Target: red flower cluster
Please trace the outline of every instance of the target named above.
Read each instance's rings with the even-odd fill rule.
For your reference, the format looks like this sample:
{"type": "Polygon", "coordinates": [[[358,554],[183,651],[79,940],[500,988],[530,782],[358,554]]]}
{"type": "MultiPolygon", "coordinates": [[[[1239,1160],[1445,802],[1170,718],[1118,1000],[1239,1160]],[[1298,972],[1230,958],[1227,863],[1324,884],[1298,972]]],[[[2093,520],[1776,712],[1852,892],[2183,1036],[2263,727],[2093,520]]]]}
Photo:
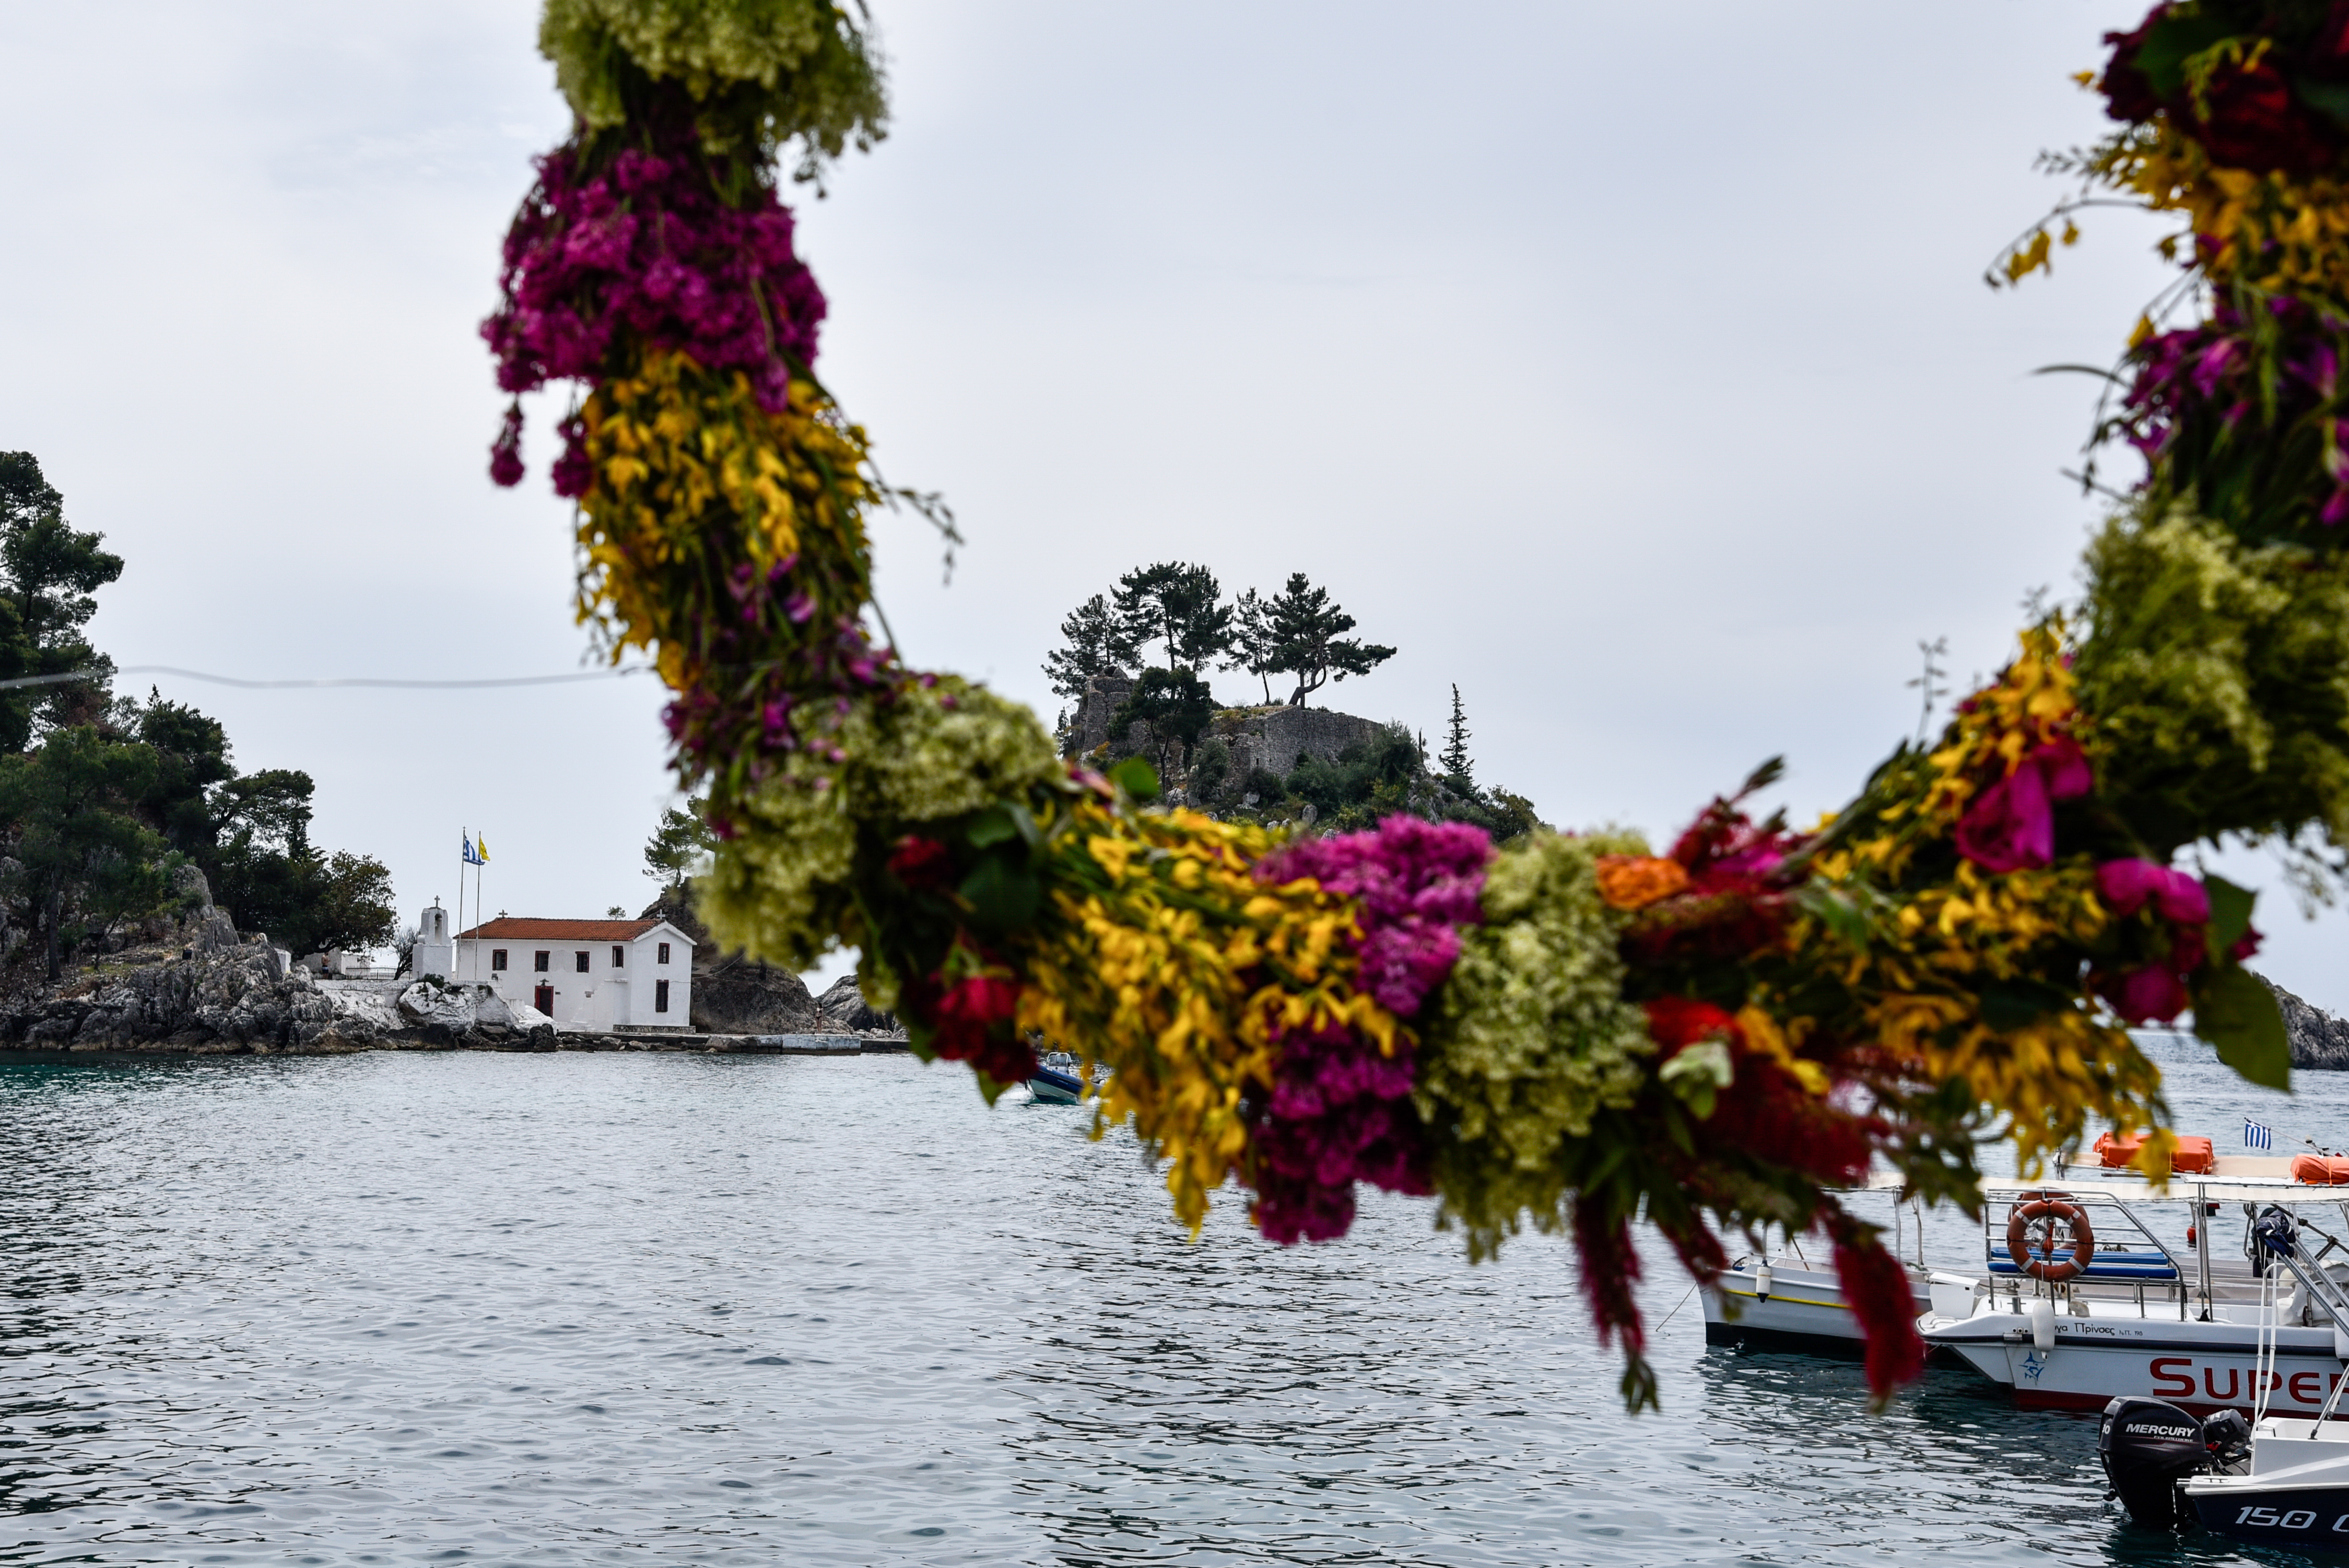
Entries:
{"type": "MultiPolygon", "coordinates": [[[[1718,1006],[1678,996],[1647,1002],[1650,1027],[1665,1062],[1702,1040],[1721,1040],[1731,1049],[1734,1077],[1701,1128],[1704,1153],[1733,1150],[1761,1163],[1800,1173],[1825,1187],[1851,1187],[1864,1181],[1870,1163],[1871,1140],[1885,1130],[1878,1120],[1838,1108],[1834,1098],[1811,1093],[1770,1053],[1754,1048],[1734,1019],[1718,1006]]],[[[1876,1233],[1828,1200],[1817,1224],[1834,1239],[1837,1266],[1846,1296],[1863,1326],[1869,1385],[1879,1398],[1922,1370],[1924,1349],[1914,1325],[1915,1311],[1906,1274],[1877,1240],[1876,1233]]],[[[1636,1319],[1619,1327],[1630,1346],[1637,1332],[1636,1319]]],[[[1702,1170],[1691,1171],[1692,1190],[1703,1186],[1702,1170]]],[[[1610,1305],[1593,1293],[1594,1311],[1610,1305]]]]}
{"type": "Polygon", "coordinates": [[[1786,881],[1780,873],[1789,856],[1804,845],[1805,836],[1787,832],[1777,818],[1756,825],[1737,803],[1760,784],[1756,781],[1734,798],[1717,798],[1677,840],[1666,857],[1685,871],[1687,886],[1641,908],[1625,934],[1624,954],[1636,968],[1652,970],[1670,962],[1739,963],[1776,944],[1790,917],[1786,881]]]}
{"type": "Polygon", "coordinates": [[[887,861],[888,870],[908,889],[918,892],[936,892],[952,879],[954,868],[950,849],[939,841],[910,833],[898,841],[887,861]]]}
{"type": "Polygon", "coordinates": [[[1828,1185],[1852,1185],[1864,1179],[1869,1164],[1871,1119],[1837,1109],[1829,1099],[1809,1093],[1772,1055],[1754,1049],[1733,1017],[1716,1006],[1685,997],[1667,996],[1646,1003],[1650,1032],[1659,1045],[1659,1065],[1702,1040],[1721,1039],[1730,1047],[1733,1069],[1732,1085],[1720,1092],[1713,1113],[1702,1124],[1707,1145],[1735,1150],[1765,1164],[1799,1171],[1828,1185]]]}
{"type": "Polygon", "coordinates": [[[2272,18],[2250,8],[2240,18],[2227,15],[2238,7],[2207,2],[2187,15],[2171,4],[2159,5],[2135,31],[2105,35],[2114,50],[2099,85],[2113,119],[2143,124],[2161,114],[2200,141],[2219,164],[2307,177],[2333,168],[2344,144],[2344,124],[2333,108],[2349,84],[2349,6],[2335,3],[2324,13],[2309,6],[2304,18],[2272,18]],[[2188,63],[2197,56],[2209,62],[2205,72],[2189,71],[2188,63]],[[2213,54],[2214,46],[2231,41],[2240,47],[2213,54]]]}
{"type": "Polygon", "coordinates": [[[910,1017],[928,1028],[930,1048],[943,1059],[967,1062],[997,1083],[1006,1086],[1027,1081],[1038,1069],[1032,1050],[1012,1027],[1021,988],[1016,979],[983,973],[946,986],[941,974],[905,982],[901,1001],[910,1017]]]}
{"type": "Polygon", "coordinates": [[[1905,1268],[1882,1245],[1876,1231],[1837,1209],[1824,1225],[1834,1241],[1834,1258],[1844,1299],[1859,1322],[1864,1336],[1866,1374],[1872,1392],[1880,1399],[1921,1373],[1927,1354],[1916,1326],[1916,1304],[1905,1268]]]}

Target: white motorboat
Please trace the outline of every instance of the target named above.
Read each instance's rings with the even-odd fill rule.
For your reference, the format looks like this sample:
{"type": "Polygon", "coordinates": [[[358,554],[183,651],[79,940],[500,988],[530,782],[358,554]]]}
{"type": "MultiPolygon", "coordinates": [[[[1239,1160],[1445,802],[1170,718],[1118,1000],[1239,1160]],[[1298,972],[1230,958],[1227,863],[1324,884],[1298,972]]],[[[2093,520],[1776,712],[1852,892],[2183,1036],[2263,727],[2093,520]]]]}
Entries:
{"type": "Polygon", "coordinates": [[[2028,1408],[2106,1409],[2116,1398],[2147,1398],[2200,1415],[2228,1408],[2251,1411],[2264,1392],[2280,1415],[2313,1417],[2340,1387],[2349,1353],[2349,1191],[2292,1182],[2284,1161],[2222,1161],[2213,1176],[2178,1182],[2162,1198],[2110,1173],[2070,1180],[2061,1188],[2005,1189],[2008,1220],[2030,1211],[2034,1238],[2020,1267],[2010,1248],[1985,1233],[1986,1276],[1975,1285],[1971,1309],[1960,1314],[1940,1300],[1919,1326],[1929,1346],[1963,1361],[2028,1408]],[[2214,1257],[2207,1222],[2221,1202],[2240,1202],[2297,1238],[2289,1263],[2249,1246],[2241,1259],[2214,1257]],[[2163,1201],[2195,1202],[2204,1243],[2181,1260],[2143,1222],[2142,1210],[2163,1201]],[[2339,1212],[2338,1237],[2316,1222],[2327,1210],[2339,1212]]]}
{"type": "MultiPolygon", "coordinates": [[[[2349,1280],[2349,1246],[2323,1226],[2349,1238],[2349,1190],[2292,1181],[2290,1160],[2221,1157],[2209,1175],[2178,1178],[2158,1196],[2133,1171],[2071,1169],[2057,1185],[1988,1184],[1980,1275],[1931,1268],[1920,1254],[1906,1265],[1924,1339],[1938,1361],[1960,1363],[2006,1389],[2021,1408],[2098,1410],[2122,1396],[2162,1399],[2196,1414],[2254,1408],[2264,1378],[2274,1377],[2270,1401],[2281,1417],[2313,1417],[2340,1383],[2349,1357],[2349,1336],[2297,1276],[2283,1274],[2271,1291],[2256,1259],[2164,1242],[2145,1219],[2161,1206],[2194,1206],[2204,1243],[2221,1202],[2288,1211],[2328,1282],[2349,1280]],[[2266,1370],[2260,1368],[2261,1333],[2273,1329],[2266,1370]],[[2025,1255],[2019,1263],[2009,1233],[2020,1227],[2025,1255]]],[[[1857,1357],[1862,1338],[1832,1269],[1813,1266],[1796,1250],[1741,1258],[1704,1292],[1709,1343],[1857,1357]]],[[[1900,1212],[1895,1209],[1894,1247],[1901,1249],[1900,1212]]]]}
{"type": "MultiPolygon", "coordinates": [[[[1785,1238],[1785,1250],[1739,1257],[1715,1280],[1702,1287],[1707,1343],[1762,1350],[1788,1350],[1857,1359],[1863,1353],[1864,1340],[1856,1316],[1844,1300],[1839,1279],[1832,1268],[1812,1266],[1795,1238],[1785,1238]]],[[[1971,1277],[1931,1271],[1920,1260],[1903,1264],[1920,1315],[1940,1311],[1960,1315],[1971,1310],[1975,1283],[1971,1277]]],[[[1896,1257],[1902,1249],[1903,1206],[1895,1202],[1892,1243],[1896,1257]]]]}

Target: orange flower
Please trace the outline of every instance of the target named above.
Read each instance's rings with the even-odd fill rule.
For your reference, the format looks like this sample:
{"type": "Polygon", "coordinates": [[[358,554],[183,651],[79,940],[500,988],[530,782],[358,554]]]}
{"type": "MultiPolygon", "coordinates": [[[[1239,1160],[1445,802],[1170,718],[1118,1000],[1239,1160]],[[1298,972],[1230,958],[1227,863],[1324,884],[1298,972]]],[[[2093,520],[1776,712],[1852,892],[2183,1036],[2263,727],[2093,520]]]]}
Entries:
{"type": "Polygon", "coordinates": [[[1651,856],[1609,855],[1597,858],[1596,873],[1602,899],[1609,906],[1620,910],[1636,910],[1686,890],[1689,884],[1688,872],[1675,860],[1651,856]]]}

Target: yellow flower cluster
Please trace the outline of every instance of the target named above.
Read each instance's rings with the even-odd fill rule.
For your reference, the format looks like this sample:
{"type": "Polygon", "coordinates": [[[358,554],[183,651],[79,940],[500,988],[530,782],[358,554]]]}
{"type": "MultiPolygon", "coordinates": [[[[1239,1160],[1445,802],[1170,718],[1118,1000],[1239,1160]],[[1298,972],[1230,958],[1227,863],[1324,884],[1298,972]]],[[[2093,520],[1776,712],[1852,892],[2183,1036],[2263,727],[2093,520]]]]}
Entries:
{"type": "Polygon", "coordinates": [[[1955,717],[1949,740],[1930,758],[1934,778],[1921,807],[1923,820],[1936,826],[1953,825],[1976,790],[1975,779],[1995,763],[2000,776],[2011,775],[2027,755],[2057,740],[2079,716],[2075,683],[2063,653],[2061,622],[2030,627],[2022,635],[2022,652],[1994,684],[1974,694],[1955,717]]]}
{"type": "Polygon", "coordinates": [[[1990,875],[1961,861],[1952,882],[1927,889],[1901,906],[1865,954],[1854,954],[1847,976],[1869,998],[1863,1015],[1878,1041],[1899,1057],[1919,1060],[1931,1082],[1966,1078],[1977,1099],[2007,1113],[2019,1158],[2028,1171],[2047,1154],[2082,1140],[2090,1113],[2123,1127],[2162,1121],[2159,1073],[2120,1028],[2076,995],[2079,953],[2103,932],[2109,918],[2096,893],[2095,872],[2084,857],[2051,869],[1990,875]],[[1999,1026],[1984,1017],[1984,992],[2041,1005],[2025,1021],[1999,1026]]]}
{"type": "MultiPolygon", "coordinates": [[[[2257,171],[2215,163],[2200,141],[2162,118],[2119,132],[2089,155],[2081,169],[2093,182],[2131,193],[2153,211],[2177,211],[2186,216],[2189,232],[2160,242],[2161,254],[2174,261],[2193,238],[2202,242],[2196,260],[2214,286],[2243,282],[2263,292],[2319,298],[2338,304],[2349,300],[2349,186],[2332,177],[2302,178],[2278,171],[2257,171]]],[[[2010,282],[2050,266],[2050,236],[2044,225],[2007,254],[2001,269],[2010,282]]],[[[2062,241],[2069,245],[2078,234],[2067,218],[2062,241]]]]}
{"type": "MultiPolygon", "coordinates": [[[[1858,999],[1866,1030],[1896,1058],[1914,1063],[1931,1083],[1964,1077],[1976,1100],[2005,1113],[2024,1169],[2083,1137],[2090,1113],[2125,1128],[2164,1121],[2158,1070],[2080,988],[2085,953],[2109,926],[2090,856],[2069,856],[2046,868],[1992,873],[1961,857],[1946,875],[1920,885],[1899,886],[1930,849],[1946,855],[1946,841],[1982,779],[2005,772],[2081,721],[2058,626],[2045,624],[2024,632],[2022,653],[1995,683],[1972,696],[1905,798],[1897,793],[1875,811],[1881,830],[1819,854],[1814,869],[1820,884],[1878,912],[1862,943],[1838,939],[1826,925],[1806,922],[1796,929],[1796,947],[1837,951],[1840,983],[1858,999]]],[[[1798,1037],[1816,1021],[1795,1018],[1788,1026],[1798,1037]]],[[[2166,1157],[2167,1142],[2156,1142],[2146,1158],[2166,1157]]]]}
{"type": "Polygon", "coordinates": [[[1177,1218],[1196,1234],[1208,1209],[1208,1194],[1237,1171],[1244,1174],[1249,1138],[1243,1097],[1269,1092],[1277,1054],[1275,1031],[1346,1024],[1391,1050],[1402,1026],[1371,998],[1351,989],[1353,906],[1309,878],[1272,885],[1256,880],[1249,868],[1275,847],[1273,836],[1251,825],[1223,823],[1189,810],[1134,815],[1083,799],[1053,834],[1052,908],[1028,953],[1018,1026],[1113,1068],[1102,1094],[1095,1133],[1131,1116],[1137,1136],[1169,1165],[1165,1178],[1177,1218]]]}
{"type": "Polygon", "coordinates": [[[857,573],[847,611],[861,610],[868,552],[860,512],[873,498],[863,474],[866,439],[811,382],[794,380],[785,412],[765,411],[740,372],[711,374],[680,352],[647,354],[633,376],[606,380],[580,412],[594,481],[580,502],[578,616],[599,630],[614,660],[630,645],[656,651],[662,677],[676,688],[692,681],[709,627],[695,623],[724,611],[728,572],[746,566],[758,574],[811,546],[857,573]]]}

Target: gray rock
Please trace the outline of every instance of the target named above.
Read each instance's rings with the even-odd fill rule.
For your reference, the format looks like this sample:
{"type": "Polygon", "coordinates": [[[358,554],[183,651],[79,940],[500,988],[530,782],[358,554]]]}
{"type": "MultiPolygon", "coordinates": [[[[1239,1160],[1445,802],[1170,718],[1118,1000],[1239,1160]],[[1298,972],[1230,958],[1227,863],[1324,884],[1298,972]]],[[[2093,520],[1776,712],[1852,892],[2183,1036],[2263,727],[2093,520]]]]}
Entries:
{"type": "Polygon", "coordinates": [[[2286,1025],[2293,1067],[2319,1070],[2349,1070],[2349,1022],[2326,1013],[2261,975],[2275,996],[2286,1025]]]}
{"type": "Polygon", "coordinates": [[[470,987],[418,980],[400,992],[396,1004],[400,1016],[408,1024],[429,1031],[435,1027],[457,1033],[472,1027],[478,1017],[476,1000],[470,987]]]}
{"type": "Polygon", "coordinates": [[[187,943],[191,950],[199,954],[216,953],[243,945],[227,912],[208,904],[192,925],[187,943]]]}
{"type": "MultiPolygon", "coordinates": [[[[854,975],[843,975],[814,1002],[817,1009],[832,1033],[898,1035],[904,1031],[894,1015],[873,1007],[860,991],[854,975]]],[[[774,1031],[797,1033],[802,1031],[774,1031]]]]}
{"type": "Polygon", "coordinates": [[[208,882],[203,872],[193,863],[184,862],[173,871],[171,882],[171,894],[185,913],[192,917],[199,917],[212,911],[214,907],[208,882]]]}
{"type": "Polygon", "coordinates": [[[1092,676],[1071,725],[1071,755],[1085,755],[1109,743],[1108,730],[1112,714],[1132,694],[1134,680],[1119,674],[1092,676]]]}
{"type": "Polygon", "coordinates": [[[796,975],[736,954],[717,960],[705,968],[697,961],[692,979],[690,1020],[693,1029],[715,1035],[778,1035],[802,1033],[823,1026],[823,1017],[804,982],[796,975]]]}

